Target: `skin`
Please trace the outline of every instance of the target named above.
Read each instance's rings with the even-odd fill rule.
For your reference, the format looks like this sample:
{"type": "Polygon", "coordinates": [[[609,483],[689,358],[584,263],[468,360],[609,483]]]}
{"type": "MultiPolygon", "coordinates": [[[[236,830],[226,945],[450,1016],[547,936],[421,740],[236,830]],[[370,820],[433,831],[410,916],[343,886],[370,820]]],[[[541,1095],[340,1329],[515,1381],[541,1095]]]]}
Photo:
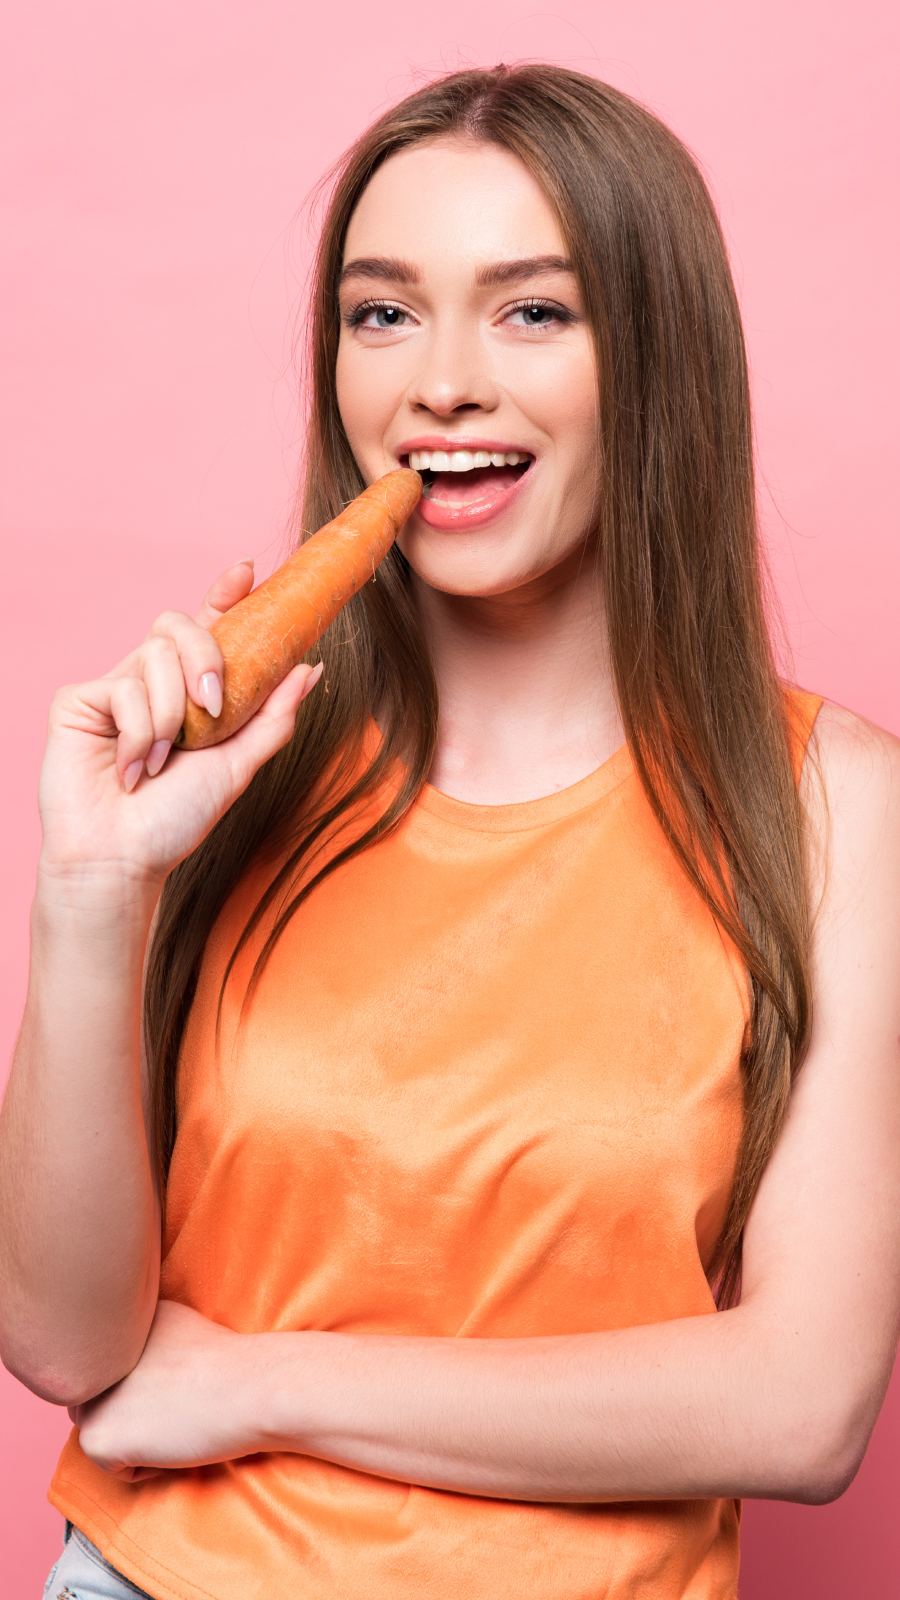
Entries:
{"type": "Polygon", "coordinates": [[[137,1367],[103,1394],[68,1408],[86,1454],[106,1471],[133,1482],[163,1470],[224,1461],[258,1451],[291,1450],[399,1481],[512,1499],[570,1501],[745,1496],[823,1504],[842,1496],[858,1470],[891,1379],[900,1327],[896,1218],[900,1209],[900,1075],[898,1068],[900,921],[895,886],[900,876],[900,740],[836,704],[823,704],[813,736],[827,792],[820,797],[807,764],[800,788],[816,839],[811,905],[821,906],[813,937],[814,1019],[811,1039],[783,1130],[757,1193],[745,1233],[742,1301],[728,1311],[582,1334],[494,1340],[316,1330],[239,1334],[174,1301],[161,1300],[137,1367]],[[825,799],[833,825],[825,870],[825,799]]]}
{"type": "Polygon", "coordinates": [[[422,282],[403,288],[390,280],[350,279],[340,289],[341,329],[335,376],[338,405],[351,448],[367,483],[398,465],[403,441],[427,432],[509,439],[537,455],[540,474],[509,511],[467,534],[431,529],[415,511],[399,535],[432,652],[441,708],[432,784],[461,799],[490,804],[529,799],[570,785],[601,765],[624,741],[609,664],[606,618],[587,541],[596,482],[597,369],[591,333],[576,277],[565,272],[529,277],[499,287],[477,288],[474,275],[479,264],[535,255],[568,253],[556,214],[542,189],[516,156],[487,142],[442,138],[417,144],[388,158],[369,181],[349,222],[343,259],[390,254],[416,263],[422,282]],[[550,300],[574,316],[567,322],[514,309],[516,302],[533,297],[550,300]],[[371,308],[355,328],[345,321],[352,308],[369,297],[388,302],[402,315],[371,308]]]}
{"type": "Polygon", "coordinates": [[[162,1469],[180,1469],[234,1459],[259,1449],[262,1433],[255,1386],[266,1367],[259,1345],[260,1336],[244,1334],[211,1320],[181,1302],[160,1298],[140,1360],[124,1378],[95,1397],[66,1407],[71,1420],[79,1429],[79,1443],[84,1453],[110,1475],[135,1483],[154,1476],[162,1469]]]}
{"type": "MultiPolygon", "coordinates": [[[[580,1500],[745,1495],[822,1504],[841,1496],[857,1472],[890,1380],[900,1323],[895,1220],[900,1209],[900,1077],[897,1070],[900,952],[900,740],[835,704],[824,704],[814,734],[833,826],[823,875],[825,820],[808,765],[800,789],[815,840],[812,1037],[781,1137],[764,1174],[745,1232],[742,1301],[725,1313],[549,1339],[463,1340],[319,1331],[238,1334],[175,1302],[161,1300],[138,1366],[104,1394],[68,1408],[84,1450],[106,1470],[131,1480],[262,1450],[295,1450],[408,1483],[527,1499],[580,1500]]],[[[471,285],[474,262],[559,248],[560,240],[539,192],[505,154],[416,148],[376,173],[353,220],[347,254],[389,253],[416,259],[427,276],[408,302],[415,321],[380,344],[342,343],[339,377],[344,422],[367,481],[396,464],[393,447],[411,433],[461,424],[518,439],[541,452],[547,471],[526,515],[471,535],[443,535],[412,518],[400,537],[429,629],[442,697],[440,754],[448,792],[488,803],[528,797],[583,775],[564,766],[593,744],[616,748],[610,680],[602,659],[603,619],[576,554],[589,495],[590,392],[584,324],[548,336],[511,331],[499,318],[518,293],[477,298],[471,285]],[[405,193],[430,180],[441,199],[414,228],[405,193]],[[554,734],[565,694],[565,742],[554,734]],[[538,755],[538,783],[524,767],[538,755]]],[[[542,281],[538,292],[565,301],[568,292],[542,281]]]]}

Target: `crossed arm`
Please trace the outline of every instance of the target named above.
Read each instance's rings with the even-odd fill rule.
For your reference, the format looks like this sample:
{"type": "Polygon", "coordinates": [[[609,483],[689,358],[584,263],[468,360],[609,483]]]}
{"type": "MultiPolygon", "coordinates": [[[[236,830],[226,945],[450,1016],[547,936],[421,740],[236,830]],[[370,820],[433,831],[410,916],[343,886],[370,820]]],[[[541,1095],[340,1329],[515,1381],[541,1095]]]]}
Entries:
{"type": "MultiPolygon", "coordinates": [[[[473,1494],[536,1501],[592,1501],[659,1498],[765,1497],[824,1503],[844,1493],[860,1464],[889,1384],[900,1325],[900,740],[827,702],[815,724],[831,818],[829,872],[815,884],[814,905],[821,899],[813,950],[814,1023],[810,1045],[744,1233],[742,1303],[728,1311],[597,1333],[522,1339],[460,1339],[317,1331],[235,1334],[170,1301],[178,1359],[174,1366],[162,1318],[134,1372],[96,1402],[75,1409],[84,1447],[102,1463],[220,1461],[259,1449],[295,1451],[403,1482],[473,1494]],[[203,1453],[174,1457],[171,1415],[185,1430],[192,1403],[203,1453]],[[171,1387],[182,1381],[185,1407],[171,1387]]],[[[811,791],[806,797],[819,831],[818,802],[811,791]]]]}
{"type": "MultiPolygon", "coordinates": [[[[742,1303],[731,1311],[594,1334],[549,1338],[464,1340],[313,1332],[264,1335],[257,1360],[269,1448],[292,1448],[378,1475],[451,1490],[529,1500],[588,1501],[676,1497],[755,1496],[823,1503],[842,1494],[858,1470],[890,1379],[900,1323],[900,740],[826,701],[814,728],[831,819],[827,856],[818,850],[813,905],[821,899],[813,950],[814,1023],[810,1046],[744,1233],[742,1303]]],[[[802,791],[819,847],[825,839],[824,818],[806,765],[802,791]]]]}
{"type": "Polygon", "coordinates": [[[576,1502],[725,1496],[775,1498],[818,1504],[836,1498],[846,1486],[852,1455],[837,1405],[828,1397],[811,1404],[809,1381],[790,1382],[790,1359],[740,1306],[729,1311],[595,1334],[514,1339],[465,1339],[309,1332],[265,1334],[256,1358],[256,1382],[267,1449],[291,1449],[377,1475],[457,1492],[532,1501],[576,1502]]]}

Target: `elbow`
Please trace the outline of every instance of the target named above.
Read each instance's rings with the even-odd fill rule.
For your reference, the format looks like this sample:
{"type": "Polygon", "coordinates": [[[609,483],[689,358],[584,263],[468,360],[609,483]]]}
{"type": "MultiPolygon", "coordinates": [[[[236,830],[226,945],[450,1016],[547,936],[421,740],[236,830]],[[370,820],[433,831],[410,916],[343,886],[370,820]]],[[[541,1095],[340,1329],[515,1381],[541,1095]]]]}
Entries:
{"type": "Polygon", "coordinates": [[[13,1378],[24,1387],[39,1398],[50,1404],[58,1406],[66,1406],[81,1402],[72,1398],[72,1391],[75,1386],[60,1380],[57,1375],[46,1373],[34,1373],[25,1367],[2,1356],[2,1365],[13,1378]]]}
{"type": "Polygon", "coordinates": [[[858,1432],[843,1416],[837,1424],[827,1422],[821,1414],[822,1406],[811,1424],[797,1431],[799,1449],[795,1452],[790,1493],[784,1497],[809,1505],[823,1505],[833,1503],[846,1493],[858,1472],[865,1450],[865,1444],[860,1449],[858,1432]]]}
{"type": "Polygon", "coordinates": [[[49,1404],[71,1407],[89,1402],[126,1377],[140,1361],[156,1311],[157,1296],[155,1290],[146,1300],[138,1316],[133,1313],[126,1328],[124,1317],[103,1319],[92,1338],[85,1334],[78,1342],[72,1336],[63,1343],[58,1336],[58,1329],[64,1319],[57,1313],[55,1317],[55,1335],[52,1343],[48,1341],[46,1320],[27,1330],[20,1328],[0,1346],[0,1363],[24,1387],[49,1404]]]}
{"type": "Polygon", "coordinates": [[[858,1464],[847,1467],[842,1465],[837,1468],[821,1463],[808,1470],[799,1487],[785,1498],[808,1505],[824,1505],[832,1503],[842,1497],[850,1486],[858,1469],[858,1464]]]}
{"type": "Polygon", "coordinates": [[[78,1376],[44,1369],[34,1370],[25,1363],[10,1359],[4,1352],[0,1357],[0,1362],[13,1378],[39,1398],[52,1405],[70,1407],[87,1403],[121,1380],[134,1368],[140,1356],[108,1367],[104,1372],[78,1376]]]}

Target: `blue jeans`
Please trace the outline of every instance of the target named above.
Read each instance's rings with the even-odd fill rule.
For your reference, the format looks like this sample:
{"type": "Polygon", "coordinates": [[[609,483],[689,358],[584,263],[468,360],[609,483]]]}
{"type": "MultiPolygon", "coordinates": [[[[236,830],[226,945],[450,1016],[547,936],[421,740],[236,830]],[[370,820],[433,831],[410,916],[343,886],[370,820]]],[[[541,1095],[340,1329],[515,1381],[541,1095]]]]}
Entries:
{"type": "Polygon", "coordinates": [[[71,1600],[115,1600],[153,1600],[144,1590],[139,1588],[108,1563],[94,1544],[76,1527],[66,1518],[63,1551],[51,1570],[45,1582],[42,1600],[71,1600]]]}

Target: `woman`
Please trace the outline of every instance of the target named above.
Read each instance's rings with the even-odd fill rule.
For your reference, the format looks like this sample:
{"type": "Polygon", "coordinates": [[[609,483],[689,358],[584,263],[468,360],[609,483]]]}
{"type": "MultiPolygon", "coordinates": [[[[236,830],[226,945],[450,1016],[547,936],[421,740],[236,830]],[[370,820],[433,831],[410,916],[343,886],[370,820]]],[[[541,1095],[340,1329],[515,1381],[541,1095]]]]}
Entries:
{"type": "MultiPolygon", "coordinates": [[[[304,663],[238,735],[207,751],[166,753],[185,709],[222,665],[209,626],[252,585],[246,565],[224,573],[196,618],[164,612],[138,650],[100,681],[59,691],[42,778],[43,849],[36,904],[29,1026],[3,1135],[11,1165],[30,1112],[78,1118],[74,1093],[47,1063],[71,1048],[92,995],[116,1026],[81,1049],[79,1170],[56,1182],[71,1276],[45,1289],[22,1269],[4,1337],[24,1382],[69,1407],[74,1426],[48,1490],[71,1535],[44,1593],[86,1584],[85,1561],[115,1595],[353,1597],[736,1596],[741,1496],[823,1503],[841,1494],[858,1467],[888,1382],[897,1339],[898,1031],[900,740],[778,675],[764,612],[744,343],[724,245],[707,189],[685,147],[647,111],[607,84],[549,65],[455,72],[382,115],[341,162],[322,233],[312,297],[309,445],[297,540],[398,463],[421,471],[425,494],[376,574],[321,639],[322,687],[304,663]],[[149,934],[144,986],[143,1123],[137,1115],[134,1002],[149,934]]],[[[6,1196],[4,1221],[53,1260],[46,1177],[32,1156],[28,1191],[6,1196]]]]}

